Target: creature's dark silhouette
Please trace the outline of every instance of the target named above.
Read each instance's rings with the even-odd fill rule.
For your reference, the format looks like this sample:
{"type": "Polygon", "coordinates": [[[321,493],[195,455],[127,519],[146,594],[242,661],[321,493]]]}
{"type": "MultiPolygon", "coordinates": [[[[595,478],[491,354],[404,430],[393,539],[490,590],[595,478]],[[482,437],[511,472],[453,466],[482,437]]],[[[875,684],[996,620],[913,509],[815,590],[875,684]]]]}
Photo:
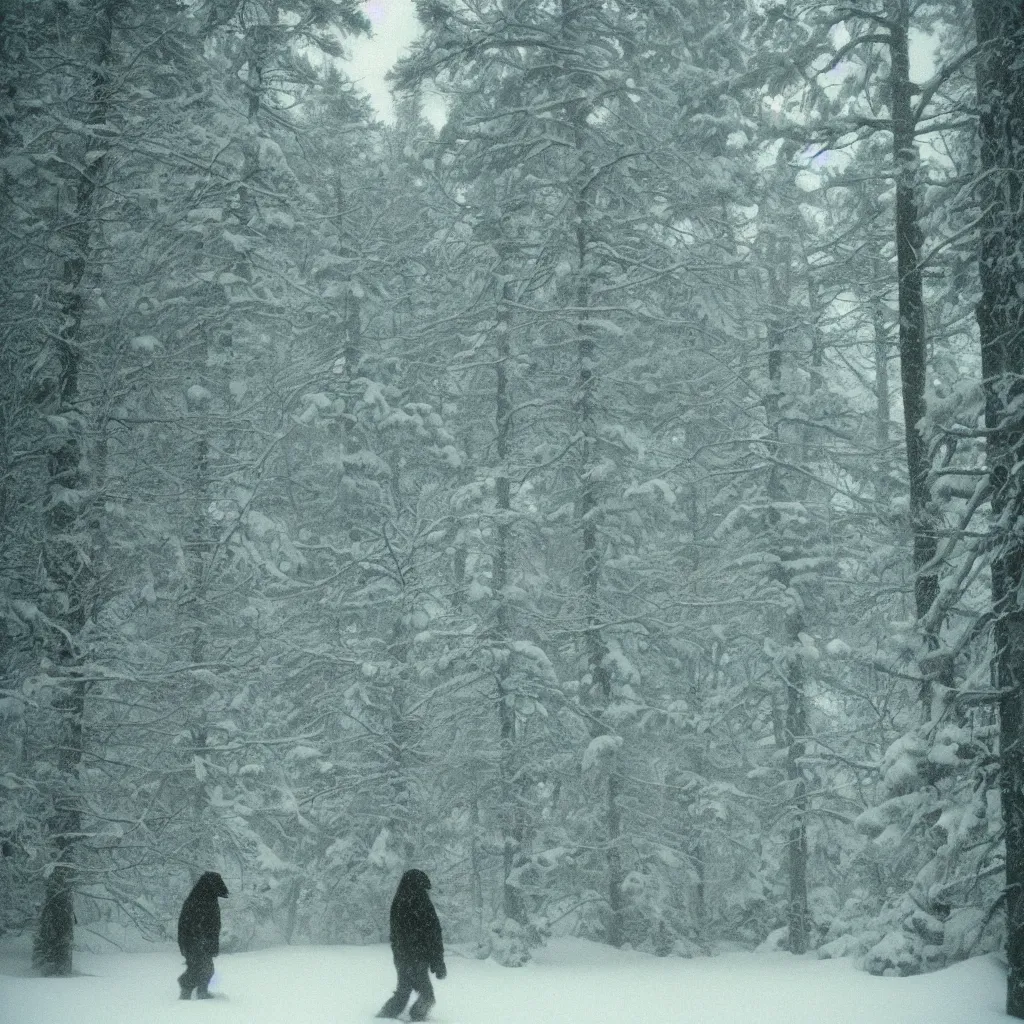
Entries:
{"type": "Polygon", "coordinates": [[[441,926],[428,894],[431,884],[427,874],[417,868],[405,872],[400,881],[390,909],[390,941],[397,974],[397,988],[378,1014],[380,1018],[397,1018],[404,1008],[412,992],[416,991],[419,995],[409,1010],[412,1021],[424,1021],[435,1001],[428,969],[440,980],[446,976],[441,926]]]}
{"type": "Polygon", "coordinates": [[[214,974],[213,957],[218,956],[221,919],[218,898],[229,896],[228,890],[220,874],[212,871],[203,874],[184,901],[178,920],[178,946],[186,962],[186,971],[178,978],[181,999],[190,999],[194,989],[198,999],[212,998],[207,988],[214,974]]]}

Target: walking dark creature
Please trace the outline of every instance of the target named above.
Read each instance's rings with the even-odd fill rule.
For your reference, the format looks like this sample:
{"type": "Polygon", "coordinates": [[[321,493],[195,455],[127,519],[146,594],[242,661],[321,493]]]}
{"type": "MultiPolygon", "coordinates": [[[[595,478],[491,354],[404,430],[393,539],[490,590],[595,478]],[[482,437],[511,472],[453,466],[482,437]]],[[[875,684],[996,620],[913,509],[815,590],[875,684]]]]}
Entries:
{"type": "Polygon", "coordinates": [[[428,970],[440,980],[446,977],[442,933],[439,920],[428,894],[431,884],[426,872],[414,868],[403,874],[391,905],[390,916],[390,941],[397,974],[397,989],[376,1016],[383,1018],[397,1018],[404,1009],[412,991],[419,994],[410,1009],[410,1020],[424,1021],[435,1001],[428,970]]]}
{"type": "Polygon", "coordinates": [[[197,999],[213,998],[207,989],[214,973],[213,958],[218,955],[221,918],[218,899],[230,895],[220,873],[207,871],[198,880],[184,902],[178,920],[178,946],[186,962],[186,971],[178,978],[181,999],[188,1000],[195,989],[197,999]]]}

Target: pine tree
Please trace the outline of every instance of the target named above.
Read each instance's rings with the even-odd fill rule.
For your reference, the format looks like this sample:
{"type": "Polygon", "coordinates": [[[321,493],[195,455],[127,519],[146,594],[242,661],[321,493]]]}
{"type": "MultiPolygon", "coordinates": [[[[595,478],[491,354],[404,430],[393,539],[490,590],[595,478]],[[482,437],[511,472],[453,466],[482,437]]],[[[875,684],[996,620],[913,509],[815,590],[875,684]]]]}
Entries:
{"type": "Polygon", "coordinates": [[[974,0],[977,37],[981,49],[977,79],[981,154],[980,203],[982,211],[980,242],[981,297],[977,309],[985,393],[985,418],[993,525],[992,598],[993,624],[992,686],[1000,693],[1000,775],[1005,839],[1007,944],[1007,1014],[1024,1019],[1024,930],[1021,887],[1024,882],[1024,777],[1020,750],[1024,664],[1024,613],[1020,606],[1020,589],[1024,579],[1024,553],[1018,528],[1024,500],[1019,469],[1024,433],[1020,410],[1021,383],[1024,378],[1024,316],[1019,285],[1024,267],[1024,224],[1021,207],[1021,175],[1024,170],[1024,114],[1021,67],[1024,56],[1024,19],[1019,5],[998,0],[974,0]]]}

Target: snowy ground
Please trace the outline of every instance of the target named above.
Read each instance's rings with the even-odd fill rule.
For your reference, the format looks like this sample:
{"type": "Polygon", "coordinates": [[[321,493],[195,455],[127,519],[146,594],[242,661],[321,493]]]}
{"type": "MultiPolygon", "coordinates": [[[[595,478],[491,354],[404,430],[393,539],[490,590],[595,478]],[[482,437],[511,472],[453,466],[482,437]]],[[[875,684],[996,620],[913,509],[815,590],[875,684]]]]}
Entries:
{"type": "MultiPolygon", "coordinates": [[[[1001,967],[990,957],[979,958],[932,975],[903,979],[875,978],[860,972],[849,961],[823,961],[780,954],[731,953],[708,959],[682,960],[619,952],[580,940],[556,939],[527,967],[514,970],[448,953],[449,978],[435,985],[438,1001],[431,1018],[437,1024],[933,1024],[986,1024],[1009,1021],[1002,1011],[1005,981],[1001,967]]],[[[60,980],[29,977],[25,945],[0,949],[0,1021],[7,1024],[364,1024],[370,1021],[393,987],[394,975],[387,947],[289,947],[219,957],[212,987],[219,997],[207,1002],[178,1002],[175,978],[183,967],[175,951],[77,956],[81,976],[60,980]]]]}

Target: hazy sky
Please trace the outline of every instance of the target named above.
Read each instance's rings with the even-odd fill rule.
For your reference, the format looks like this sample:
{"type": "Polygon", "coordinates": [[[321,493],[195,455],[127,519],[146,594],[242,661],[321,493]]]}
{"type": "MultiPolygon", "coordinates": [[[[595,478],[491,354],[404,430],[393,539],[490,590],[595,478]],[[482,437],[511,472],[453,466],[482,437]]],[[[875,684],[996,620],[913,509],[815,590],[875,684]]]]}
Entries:
{"type": "MultiPolygon", "coordinates": [[[[360,38],[345,40],[351,59],[346,65],[347,72],[369,95],[379,115],[385,119],[391,120],[393,105],[384,77],[398,58],[420,31],[412,0],[365,0],[364,9],[373,27],[373,38],[360,38]]],[[[925,81],[934,71],[934,40],[917,31],[912,38],[911,55],[912,73],[916,81],[925,81]]],[[[433,99],[428,94],[424,98],[424,114],[436,123],[444,121],[444,105],[439,96],[433,99]]]]}
{"type": "Polygon", "coordinates": [[[373,26],[373,38],[349,39],[346,44],[352,59],[346,65],[348,73],[370,96],[380,116],[390,119],[392,104],[384,76],[419,31],[412,0],[366,0],[365,12],[373,26]]]}

